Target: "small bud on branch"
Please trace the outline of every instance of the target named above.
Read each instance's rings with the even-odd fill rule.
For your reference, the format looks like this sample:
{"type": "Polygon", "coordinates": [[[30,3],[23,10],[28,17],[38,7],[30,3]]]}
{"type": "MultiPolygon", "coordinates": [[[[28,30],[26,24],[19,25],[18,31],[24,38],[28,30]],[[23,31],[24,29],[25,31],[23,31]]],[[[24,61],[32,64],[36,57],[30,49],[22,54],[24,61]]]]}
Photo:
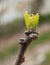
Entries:
{"type": "Polygon", "coordinates": [[[19,56],[18,57],[15,65],[21,65],[21,62],[22,64],[25,60],[25,59],[24,55],[26,50],[28,46],[31,42],[32,40],[36,40],[37,39],[39,35],[38,32],[35,31],[37,27],[39,18],[39,14],[38,13],[35,15],[31,14],[33,15],[29,15],[28,12],[25,12],[24,16],[26,25],[27,31],[25,31],[26,38],[20,38],[19,41],[18,41],[21,46],[20,53],[19,51],[19,56]]]}

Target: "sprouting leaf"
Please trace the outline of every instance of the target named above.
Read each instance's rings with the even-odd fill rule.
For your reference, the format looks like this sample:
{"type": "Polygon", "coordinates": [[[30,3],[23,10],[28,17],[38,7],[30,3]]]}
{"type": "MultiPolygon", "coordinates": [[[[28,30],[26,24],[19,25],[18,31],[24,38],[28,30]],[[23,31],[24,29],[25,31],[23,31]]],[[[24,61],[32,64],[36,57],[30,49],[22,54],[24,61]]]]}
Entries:
{"type": "Polygon", "coordinates": [[[34,30],[37,28],[39,20],[39,14],[38,13],[34,15],[35,14],[28,14],[27,10],[26,12],[25,10],[24,17],[27,30],[28,28],[29,30],[32,26],[33,31],[34,30]]]}

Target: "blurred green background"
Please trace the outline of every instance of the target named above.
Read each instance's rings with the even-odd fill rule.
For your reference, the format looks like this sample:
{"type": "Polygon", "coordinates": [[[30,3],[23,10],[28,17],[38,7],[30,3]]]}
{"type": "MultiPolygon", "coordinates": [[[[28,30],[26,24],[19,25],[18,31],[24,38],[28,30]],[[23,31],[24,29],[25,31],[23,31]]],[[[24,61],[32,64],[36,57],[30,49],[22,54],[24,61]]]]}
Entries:
{"type": "Polygon", "coordinates": [[[28,65],[50,65],[50,0],[0,0],[0,65],[14,65],[14,63],[15,63],[20,49],[20,45],[18,43],[18,39],[21,37],[25,37],[24,32],[26,30],[24,18],[24,12],[27,11],[30,13],[36,14],[38,12],[40,16],[39,22],[39,26],[38,26],[37,30],[39,33],[39,37],[38,39],[31,42],[27,50],[25,55],[26,59],[26,60],[23,64],[23,65],[27,64],[28,65]]]}

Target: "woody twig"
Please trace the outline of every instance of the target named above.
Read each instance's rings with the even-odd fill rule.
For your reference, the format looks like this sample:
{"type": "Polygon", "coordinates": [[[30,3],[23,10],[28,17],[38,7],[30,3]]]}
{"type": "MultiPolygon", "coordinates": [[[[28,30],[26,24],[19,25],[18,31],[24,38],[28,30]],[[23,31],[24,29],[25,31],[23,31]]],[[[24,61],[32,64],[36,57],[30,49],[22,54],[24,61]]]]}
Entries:
{"type": "Polygon", "coordinates": [[[19,41],[18,41],[21,46],[21,48],[17,59],[15,65],[21,65],[21,62],[22,64],[25,60],[25,59],[24,55],[27,48],[31,42],[32,40],[36,40],[37,39],[39,34],[37,32],[31,31],[25,31],[26,38],[20,38],[19,41]]]}

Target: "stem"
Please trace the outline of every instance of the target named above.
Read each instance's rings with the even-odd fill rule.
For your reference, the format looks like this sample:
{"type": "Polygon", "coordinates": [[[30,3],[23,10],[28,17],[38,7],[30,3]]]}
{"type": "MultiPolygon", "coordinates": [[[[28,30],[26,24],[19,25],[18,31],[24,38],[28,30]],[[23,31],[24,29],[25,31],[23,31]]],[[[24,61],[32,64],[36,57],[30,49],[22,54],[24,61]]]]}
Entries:
{"type": "Polygon", "coordinates": [[[21,65],[22,61],[23,63],[25,59],[24,56],[25,52],[28,46],[32,40],[36,40],[38,37],[38,33],[36,32],[26,31],[25,34],[26,34],[26,38],[24,39],[19,39],[19,43],[21,46],[21,47],[18,58],[17,57],[16,64],[14,65],[21,65]]]}

